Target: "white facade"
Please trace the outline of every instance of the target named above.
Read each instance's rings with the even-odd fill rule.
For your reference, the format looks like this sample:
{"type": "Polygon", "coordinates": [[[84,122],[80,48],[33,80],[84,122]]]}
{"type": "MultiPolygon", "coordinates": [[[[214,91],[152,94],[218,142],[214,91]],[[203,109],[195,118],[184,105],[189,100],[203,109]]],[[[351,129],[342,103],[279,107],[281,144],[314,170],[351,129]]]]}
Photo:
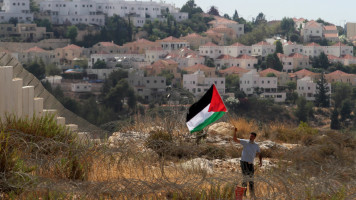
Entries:
{"type": "Polygon", "coordinates": [[[242,55],[251,55],[252,47],[250,46],[246,46],[236,43],[230,46],[225,46],[224,49],[224,54],[229,55],[235,57],[242,55]]]}
{"type": "Polygon", "coordinates": [[[303,45],[295,43],[290,42],[286,42],[288,43],[283,44],[283,52],[285,55],[289,55],[293,53],[299,53],[303,54],[303,45]]]}
{"type": "Polygon", "coordinates": [[[168,11],[177,21],[180,21],[188,19],[188,13],[180,13],[178,8],[175,8],[173,5],[159,2],[145,1],[102,0],[75,0],[71,1],[57,0],[46,0],[40,3],[40,7],[41,11],[47,11],[52,17],[53,22],[57,24],[62,24],[67,21],[71,22],[73,24],[81,23],[90,24],[96,24],[102,26],[104,25],[104,13],[110,17],[116,15],[126,18],[130,18],[130,21],[136,26],[143,26],[147,20],[153,20],[157,19],[161,21],[166,20],[164,13],[168,11]]]}
{"type": "Polygon", "coordinates": [[[112,72],[116,70],[117,69],[86,69],[86,71],[88,75],[95,74],[97,77],[97,79],[103,80],[107,79],[112,72]]]}
{"type": "Polygon", "coordinates": [[[97,2],[93,0],[75,0],[71,1],[57,0],[47,0],[40,3],[40,8],[41,12],[48,13],[51,17],[52,23],[55,24],[66,24],[64,23],[77,24],[81,23],[88,24],[93,24],[101,26],[105,25],[105,18],[104,14],[98,14],[96,6],[97,2]]]}
{"type": "Polygon", "coordinates": [[[323,38],[323,28],[322,24],[319,23],[312,20],[313,21],[308,22],[305,26],[301,31],[301,34],[303,37],[304,42],[307,42],[313,40],[319,40],[323,38]]]}
{"type": "Polygon", "coordinates": [[[262,98],[270,98],[274,99],[275,102],[284,102],[286,98],[286,94],[277,91],[278,85],[278,78],[276,77],[261,77],[257,72],[255,69],[252,70],[244,74],[240,79],[240,90],[244,92],[247,95],[252,95],[256,93],[262,98]]]}
{"type": "Polygon", "coordinates": [[[3,4],[2,9],[0,13],[0,22],[9,22],[10,18],[15,18],[21,23],[29,23],[33,21],[33,14],[30,13],[30,0],[3,0],[3,4]]]}
{"type": "Polygon", "coordinates": [[[71,91],[74,92],[91,92],[92,88],[92,85],[89,83],[72,83],[71,86],[71,91]]]}
{"type": "Polygon", "coordinates": [[[129,64],[133,64],[131,62],[144,62],[145,60],[145,55],[143,54],[91,54],[88,63],[88,67],[91,68],[93,67],[95,63],[99,60],[105,61],[107,63],[112,62],[118,64],[126,65],[125,62],[130,62],[129,64]]]}
{"type": "MultiPolygon", "coordinates": [[[[315,100],[315,96],[317,91],[316,86],[317,84],[313,82],[312,78],[308,76],[304,77],[304,78],[297,80],[297,92],[299,96],[302,96],[306,98],[306,100],[310,101],[314,101],[315,100]]],[[[331,95],[331,85],[332,84],[328,83],[329,91],[327,94],[331,95]]]]}
{"type": "Polygon", "coordinates": [[[276,49],[276,46],[263,41],[262,42],[252,45],[252,55],[257,56],[261,56],[263,58],[269,55],[274,53],[276,49]]]}
{"type": "Polygon", "coordinates": [[[141,96],[146,100],[153,100],[158,98],[162,96],[166,90],[166,79],[165,77],[157,76],[145,77],[143,71],[139,71],[135,72],[129,73],[128,82],[134,89],[136,94],[141,96]]]}
{"type": "Polygon", "coordinates": [[[164,56],[168,54],[168,51],[166,50],[164,50],[160,48],[158,49],[150,49],[145,51],[145,61],[149,62],[150,63],[154,63],[154,62],[164,58],[164,56]]]}
{"type": "Polygon", "coordinates": [[[183,77],[183,87],[193,94],[197,97],[201,96],[210,88],[212,84],[216,84],[215,85],[220,95],[224,95],[225,93],[225,77],[205,77],[204,72],[200,71],[198,71],[193,74],[184,74],[183,77]]]}
{"type": "Polygon", "coordinates": [[[209,57],[210,58],[215,59],[224,53],[224,46],[219,46],[214,44],[210,42],[206,44],[199,47],[199,49],[200,55],[209,57]]]}

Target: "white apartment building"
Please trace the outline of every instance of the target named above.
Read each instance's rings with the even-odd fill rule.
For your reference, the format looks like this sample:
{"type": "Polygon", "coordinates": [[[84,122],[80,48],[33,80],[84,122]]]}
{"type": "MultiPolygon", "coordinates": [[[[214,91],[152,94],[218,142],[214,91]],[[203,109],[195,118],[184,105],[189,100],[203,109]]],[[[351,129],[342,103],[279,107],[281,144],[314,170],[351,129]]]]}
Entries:
{"type": "Polygon", "coordinates": [[[264,41],[262,41],[256,44],[252,45],[252,55],[255,56],[261,56],[262,58],[262,60],[270,54],[273,54],[275,52],[276,48],[276,46],[272,44],[270,44],[264,41]]]}
{"type": "Polygon", "coordinates": [[[353,55],[353,48],[352,46],[348,46],[340,42],[335,44],[332,46],[321,46],[318,44],[313,42],[305,46],[303,46],[303,54],[307,56],[315,57],[320,55],[321,52],[323,52],[328,55],[332,55],[338,57],[344,56],[347,55],[353,55]]]}
{"type": "Polygon", "coordinates": [[[229,46],[225,46],[224,49],[224,54],[231,55],[229,56],[237,57],[241,55],[251,55],[252,47],[250,46],[246,46],[242,44],[238,43],[235,43],[229,46]]]}
{"type": "Polygon", "coordinates": [[[171,59],[178,63],[178,67],[181,69],[199,64],[203,65],[205,61],[205,58],[194,51],[186,48],[184,48],[177,51],[171,52],[170,54],[166,55],[165,59],[171,59]]]}
{"type": "Polygon", "coordinates": [[[183,77],[183,87],[193,94],[197,97],[201,96],[210,88],[212,84],[216,84],[215,85],[220,95],[224,95],[225,93],[225,77],[205,77],[204,72],[203,72],[199,70],[192,74],[184,74],[183,77]]]}
{"type": "Polygon", "coordinates": [[[143,71],[137,71],[135,72],[129,73],[128,80],[129,85],[134,88],[136,94],[142,96],[145,100],[150,101],[156,99],[158,99],[166,90],[166,78],[164,77],[157,76],[145,77],[143,71]]]}
{"type": "Polygon", "coordinates": [[[180,21],[188,19],[188,13],[180,13],[178,8],[175,8],[173,5],[160,2],[144,1],[102,0],[74,0],[70,1],[58,0],[46,0],[40,3],[40,7],[41,11],[47,11],[52,18],[54,24],[61,24],[68,22],[75,24],[79,23],[92,24],[103,26],[105,22],[104,14],[110,16],[116,15],[129,19],[136,26],[143,26],[147,20],[153,20],[157,19],[162,21],[166,20],[164,13],[168,11],[177,21],[180,21]]]}
{"type": "MultiPolygon", "coordinates": [[[[125,62],[128,62],[126,61],[130,60],[130,62],[144,62],[145,60],[145,54],[113,54],[103,53],[100,53],[96,54],[92,54],[91,53],[90,58],[88,61],[88,68],[92,68],[97,61],[100,60],[104,61],[108,64],[110,62],[114,63],[113,65],[119,64],[126,65],[125,62]]],[[[115,66],[110,66],[113,67],[115,66]]]]}
{"type": "Polygon", "coordinates": [[[234,66],[240,67],[246,69],[254,69],[255,64],[259,63],[258,62],[258,60],[254,57],[247,55],[240,55],[237,57],[233,57],[229,55],[222,55],[215,59],[215,64],[219,69],[222,68],[226,68],[234,66]]]}
{"type": "Polygon", "coordinates": [[[254,93],[258,93],[261,98],[270,98],[274,99],[275,102],[284,102],[286,98],[286,94],[277,91],[278,83],[278,78],[276,77],[261,77],[254,68],[252,70],[244,74],[240,79],[240,90],[244,92],[247,95],[253,95],[254,93]]]}
{"type": "Polygon", "coordinates": [[[41,12],[46,13],[50,16],[53,24],[64,24],[68,23],[73,24],[77,24],[81,23],[86,24],[94,24],[102,27],[105,23],[105,14],[97,12],[97,2],[94,0],[75,0],[71,1],[57,0],[47,0],[40,3],[40,8],[41,12]]]}
{"type": "Polygon", "coordinates": [[[215,17],[215,20],[209,22],[213,27],[214,28],[220,27],[222,26],[233,29],[235,32],[237,37],[239,37],[244,34],[244,24],[239,24],[238,22],[221,17],[215,17]]]}
{"type": "Polygon", "coordinates": [[[172,36],[168,37],[159,41],[157,41],[161,46],[163,50],[170,50],[168,51],[177,50],[183,48],[189,48],[189,43],[187,41],[180,39],[178,39],[172,36]]]}
{"type": "Polygon", "coordinates": [[[283,72],[287,72],[289,73],[298,68],[309,68],[310,66],[309,57],[298,53],[294,53],[287,56],[279,53],[277,54],[283,66],[283,72]]]}
{"type": "Polygon", "coordinates": [[[154,63],[154,62],[164,58],[168,53],[170,51],[166,50],[162,50],[164,49],[161,47],[153,47],[151,48],[146,50],[145,53],[145,60],[150,63],[154,63]]]}
{"type": "Polygon", "coordinates": [[[71,91],[74,92],[82,93],[83,92],[91,92],[92,88],[92,85],[89,83],[72,83],[71,86],[71,91]]]}
{"type": "Polygon", "coordinates": [[[319,40],[323,38],[323,25],[313,20],[312,20],[308,22],[307,22],[305,26],[301,31],[301,34],[303,38],[303,41],[306,42],[313,40],[319,40]]]}
{"type": "MultiPolygon", "coordinates": [[[[317,84],[313,82],[312,78],[308,76],[304,77],[304,78],[297,80],[297,92],[299,96],[302,96],[306,98],[306,100],[310,101],[314,101],[315,100],[315,96],[317,92],[316,86],[317,84]]],[[[329,83],[328,82],[329,92],[326,94],[330,95],[331,93],[331,84],[329,83]]]]}
{"type": "Polygon", "coordinates": [[[0,16],[0,23],[5,23],[9,22],[10,19],[13,18],[17,19],[19,23],[31,23],[33,20],[33,14],[30,13],[30,0],[3,0],[3,6],[1,7],[0,16]]]}
{"type": "Polygon", "coordinates": [[[288,56],[289,55],[293,53],[299,53],[303,54],[303,45],[291,42],[292,41],[289,41],[283,44],[283,53],[288,56]]]}
{"type": "Polygon", "coordinates": [[[204,45],[201,45],[199,48],[200,55],[205,56],[210,58],[215,59],[224,53],[224,46],[219,46],[211,42],[209,42],[204,45]]]}

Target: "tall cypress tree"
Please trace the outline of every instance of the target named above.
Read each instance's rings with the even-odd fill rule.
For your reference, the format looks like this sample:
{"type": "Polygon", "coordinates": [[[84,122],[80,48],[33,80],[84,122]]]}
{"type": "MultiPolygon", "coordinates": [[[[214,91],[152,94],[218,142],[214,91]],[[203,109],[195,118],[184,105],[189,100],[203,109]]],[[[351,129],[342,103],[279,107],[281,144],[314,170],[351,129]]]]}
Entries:
{"type": "Polygon", "coordinates": [[[339,114],[336,108],[335,107],[331,115],[331,119],[330,128],[333,129],[337,130],[340,129],[340,123],[338,118],[339,114]]]}
{"type": "Polygon", "coordinates": [[[316,90],[315,102],[316,106],[321,107],[329,107],[330,105],[330,95],[327,93],[331,90],[330,89],[326,80],[325,77],[324,73],[322,73],[321,76],[321,78],[317,81],[316,90]]]}

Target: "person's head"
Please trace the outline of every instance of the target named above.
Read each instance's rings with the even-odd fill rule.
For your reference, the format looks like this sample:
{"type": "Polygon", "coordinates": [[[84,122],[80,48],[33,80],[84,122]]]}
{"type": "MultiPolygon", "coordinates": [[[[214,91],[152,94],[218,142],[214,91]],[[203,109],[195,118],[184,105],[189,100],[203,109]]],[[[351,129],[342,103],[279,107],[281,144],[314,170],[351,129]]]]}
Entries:
{"type": "Polygon", "coordinates": [[[255,132],[251,132],[250,135],[250,141],[252,141],[252,143],[255,139],[257,135],[255,132]]]}

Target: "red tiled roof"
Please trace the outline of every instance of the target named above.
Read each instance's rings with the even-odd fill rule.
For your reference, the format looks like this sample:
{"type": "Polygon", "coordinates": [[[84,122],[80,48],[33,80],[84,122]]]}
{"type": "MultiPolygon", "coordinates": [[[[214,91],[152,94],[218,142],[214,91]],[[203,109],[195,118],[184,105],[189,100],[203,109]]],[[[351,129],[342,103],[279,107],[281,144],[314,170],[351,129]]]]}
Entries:
{"type": "Polygon", "coordinates": [[[70,49],[73,50],[80,49],[82,48],[76,45],[72,44],[70,45],[69,45],[65,47],[62,48],[65,49],[70,49]]]}
{"type": "Polygon", "coordinates": [[[346,45],[340,42],[337,43],[331,46],[346,46],[346,45]]]}
{"type": "Polygon", "coordinates": [[[349,74],[339,70],[337,70],[333,72],[325,75],[326,77],[335,76],[356,76],[353,74],[349,74]]]}
{"type": "Polygon", "coordinates": [[[231,45],[229,46],[246,46],[240,43],[237,42],[231,45]]]}
{"type": "Polygon", "coordinates": [[[214,16],[215,20],[209,22],[208,24],[217,24],[215,23],[224,24],[238,24],[238,22],[224,18],[216,16],[215,17],[214,16]]]}
{"type": "Polygon", "coordinates": [[[196,33],[193,33],[189,34],[186,36],[181,38],[202,38],[202,36],[196,33]]]}
{"type": "Polygon", "coordinates": [[[271,68],[268,68],[264,70],[259,72],[260,76],[265,77],[267,74],[272,73],[274,73],[277,77],[280,73],[281,75],[281,72],[271,68]]]}
{"type": "Polygon", "coordinates": [[[332,55],[327,55],[328,59],[331,60],[336,60],[341,59],[339,57],[332,55]]]}
{"type": "Polygon", "coordinates": [[[251,71],[240,67],[234,66],[231,67],[227,68],[223,70],[219,70],[220,73],[235,74],[245,73],[251,71]]]}
{"type": "Polygon", "coordinates": [[[281,53],[277,53],[278,58],[284,58],[289,56],[285,56],[287,55],[281,53]]]}
{"type": "Polygon", "coordinates": [[[320,45],[314,42],[310,43],[305,46],[320,46],[320,45]]]}
{"type": "Polygon", "coordinates": [[[161,51],[164,49],[161,47],[149,47],[148,51],[149,50],[154,51],[161,51]]]}
{"type": "Polygon", "coordinates": [[[317,73],[312,72],[306,69],[301,69],[303,70],[300,70],[294,73],[294,74],[304,76],[312,75],[316,75],[317,73]]]}
{"type": "Polygon", "coordinates": [[[324,36],[326,38],[337,38],[338,37],[338,33],[325,33],[324,36]]]}
{"type": "Polygon", "coordinates": [[[99,42],[100,45],[104,47],[111,47],[116,46],[114,47],[119,47],[119,45],[114,44],[116,43],[110,42],[99,42]]]}
{"type": "Polygon", "coordinates": [[[211,42],[209,42],[203,45],[201,46],[219,46],[211,42]]]}
{"type": "Polygon", "coordinates": [[[351,56],[353,55],[348,54],[341,57],[344,59],[355,59],[355,57],[351,56]]]}
{"type": "Polygon", "coordinates": [[[303,55],[299,53],[293,53],[289,55],[289,57],[296,58],[310,58],[307,56],[303,55]]]}
{"type": "Polygon", "coordinates": [[[253,45],[254,46],[259,46],[270,45],[270,44],[264,41],[262,41],[253,45]]]}
{"type": "Polygon", "coordinates": [[[159,41],[162,42],[185,42],[187,41],[176,38],[172,36],[165,38],[159,41]]]}
{"type": "Polygon", "coordinates": [[[236,58],[239,59],[257,59],[255,57],[247,55],[248,54],[242,54],[244,55],[240,55],[236,58]]]}
{"type": "Polygon", "coordinates": [[[199,64],[196,65],[188,67],[185,67],[184,70],[186,71],[195,72],[199,70],[204,71],[215,71],[215,68],[212,68],[205,65],[199,64]]]}
{"type": "Polygon", "coordinates": [[[333,30],[337,31],[337,29],[335,25],[332,25],[328,26],[324,26],[324,29],[327,30],[333,30]]]}
{"type": "Polygon", "coordinates": [[[25,51],[26,52],[45,52],[47,51],[39,47],[35,46],[36,47],[33,47],[25,51]]]}
{"type": "Polygon", "coordinates": [[[306,27],[321,27],[321,24],[313,20],[309,21],[306,25],[306,27]]]}
{"type": "Polygon", "coordinates": [[[225,55],[221,55],[215,59],[225,59],[223,60],[228,59],[236,59],[238,58],[228,55],[227,55],[223,54],[225,55]]]}
{"type": "Polygon", "coordinates": [[[169,65],[177,65],[178,63],[170,59],[165,59],[167,60],[159,60],[155,62],[150,66],[154,67],[165,68],[169,65]]]}

